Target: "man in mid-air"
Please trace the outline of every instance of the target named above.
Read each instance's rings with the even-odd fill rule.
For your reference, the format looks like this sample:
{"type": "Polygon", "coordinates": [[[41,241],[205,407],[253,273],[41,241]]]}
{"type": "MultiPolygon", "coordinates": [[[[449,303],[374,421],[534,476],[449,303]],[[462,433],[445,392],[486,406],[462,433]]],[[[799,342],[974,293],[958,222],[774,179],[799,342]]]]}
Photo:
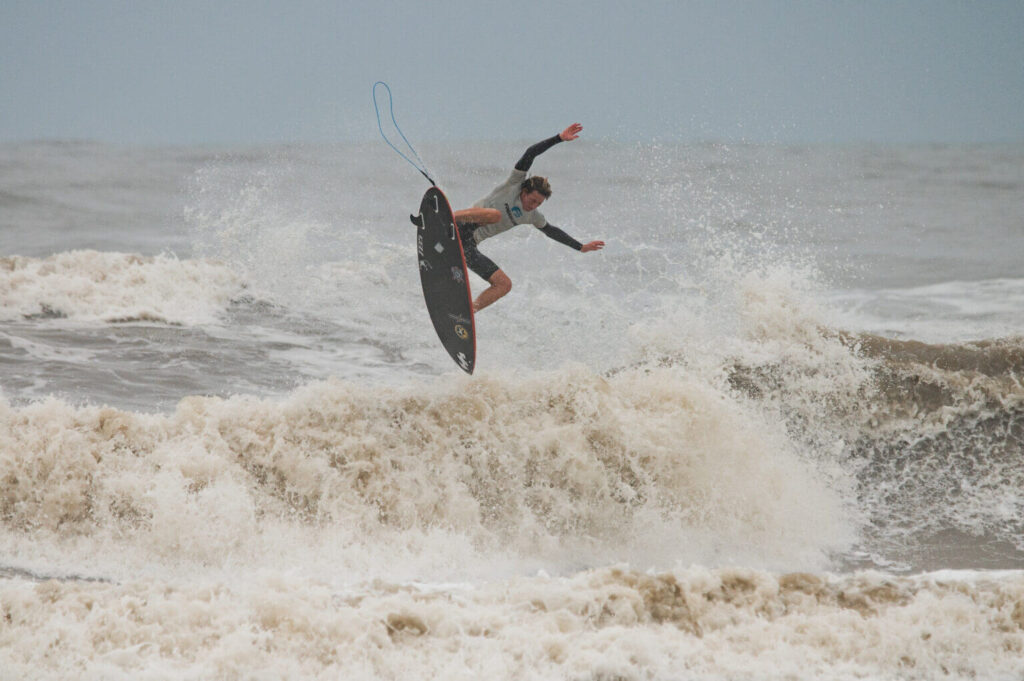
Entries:
{"type": "Polygon", "coordinates": [[[481,241],[506,231],[519,224],[532,224],[550,238],[585,253],[602,249],[605,244],[599,240],[581,244],[559,228],[549,223],[537,208],[551,195],[551,188],[546,178],[538,176],[527,177],[527,173],[536,157],[556,144],[577,139],[583,127],[575,122],[559,134],[530,146],[516,164],[509,178],[471,208],[454,212],[454,218],[458,225],[467,267],[490,284],[473,302],[474,312],[478,312],[507,294],[511,288],[511,280],[498,265],[478,250],[477,246],[481,241]]]}

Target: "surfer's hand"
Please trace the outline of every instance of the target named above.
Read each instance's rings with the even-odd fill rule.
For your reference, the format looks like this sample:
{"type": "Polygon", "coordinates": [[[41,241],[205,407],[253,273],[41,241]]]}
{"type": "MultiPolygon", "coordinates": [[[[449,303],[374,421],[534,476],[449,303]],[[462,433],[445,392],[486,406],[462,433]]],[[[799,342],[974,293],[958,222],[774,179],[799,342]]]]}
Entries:
{"type": "Polygon", "coordinates": [[[588,252],[600,250],[604,248],[606,242],[598,240],[595,240],[583,245],[581,248],[581,252],[588,252]]]}
{"type": "Polygon", "coordinates": [[[558,135],[564,141],[571,141],[577,139],[583,128],[581,124],[577,123],[573,123],[558,135]]]}

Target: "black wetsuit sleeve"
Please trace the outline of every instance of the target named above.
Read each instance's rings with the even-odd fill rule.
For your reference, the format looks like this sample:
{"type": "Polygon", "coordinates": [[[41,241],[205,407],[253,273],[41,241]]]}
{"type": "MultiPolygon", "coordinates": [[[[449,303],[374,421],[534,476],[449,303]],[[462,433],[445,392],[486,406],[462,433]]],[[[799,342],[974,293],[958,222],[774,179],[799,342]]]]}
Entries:
{"type": "Polygon", "coordinates": [[[529,147],[515,165],[515,170],[528,171],[536,157],[556,144],[563,141],[559,134],[552,137],[541,141],[529,147]]]}
{"type": "Polygon", "coordinates": [[[582,244],[574,239],[561,229],[549,223],[539,230],[550,238],[579,251],[582,249],[582,244]]]}

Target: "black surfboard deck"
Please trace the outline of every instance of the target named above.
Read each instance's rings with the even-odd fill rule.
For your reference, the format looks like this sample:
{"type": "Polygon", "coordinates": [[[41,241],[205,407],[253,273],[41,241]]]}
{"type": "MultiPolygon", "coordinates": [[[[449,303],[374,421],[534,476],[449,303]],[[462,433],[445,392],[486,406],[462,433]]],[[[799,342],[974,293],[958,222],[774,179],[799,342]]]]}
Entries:
{"type": "Polygon", "coordinates": [[[449,202],[441,190],[434,185],[423,195],[419,215],[410,217],[417,228],[417,250],[420,274],[425,302],[435,330],[444,347],[456,363],[466,372],[472,374],[475,366],[476,344],[474,318],[470,288],[461,241],[449,202]]]}

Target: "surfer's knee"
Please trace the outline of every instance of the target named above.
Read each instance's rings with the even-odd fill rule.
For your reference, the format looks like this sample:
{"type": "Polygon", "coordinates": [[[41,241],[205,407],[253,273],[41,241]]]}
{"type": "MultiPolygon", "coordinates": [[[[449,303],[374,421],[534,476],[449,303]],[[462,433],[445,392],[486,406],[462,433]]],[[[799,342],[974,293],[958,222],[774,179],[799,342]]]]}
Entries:
{"type": "Polygon", "coordinates": [[[498,293],[503,296],[509,293],[512,287],[512,283],[510,279],[503,271],[499,270],[489,279],[491,285],[495,287],[498,293]]]}

